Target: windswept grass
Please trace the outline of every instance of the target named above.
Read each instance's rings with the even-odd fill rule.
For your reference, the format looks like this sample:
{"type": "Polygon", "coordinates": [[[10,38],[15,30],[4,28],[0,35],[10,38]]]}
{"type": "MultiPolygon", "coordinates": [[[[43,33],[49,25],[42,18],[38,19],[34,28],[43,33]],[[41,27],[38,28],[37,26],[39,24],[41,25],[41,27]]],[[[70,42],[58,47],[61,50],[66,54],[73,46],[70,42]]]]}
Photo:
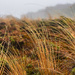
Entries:
{"type": "Polygon", "coordinates": [[[13,17],[11,18],[0,19],[0,74],[3,75],[70,75],[71,72],[71,75],[73,70],[72,70],[75,66],[75,21],[65,17],[61,17],[58,19],[50,20],[52,19],[44,20],[32,20],[25,18],[20,19],[16,19],[13,17]]]}

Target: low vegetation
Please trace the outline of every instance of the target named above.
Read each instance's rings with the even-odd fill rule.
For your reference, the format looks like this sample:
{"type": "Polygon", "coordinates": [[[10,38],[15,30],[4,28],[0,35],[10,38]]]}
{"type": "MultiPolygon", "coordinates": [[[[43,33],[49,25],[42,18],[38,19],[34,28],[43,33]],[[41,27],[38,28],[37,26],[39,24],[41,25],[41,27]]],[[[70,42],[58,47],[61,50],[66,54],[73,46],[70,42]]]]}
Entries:
{"type": "Polygon", "coordinates": [[[0,75],[75,75],[75,21],[69,18],[67,18],[62,16],[58,19],[42,19],[34,20],[28,19],[24,17],[20,19],[17,19],[13,17],[9,18],[0,18],[0,75]]]}

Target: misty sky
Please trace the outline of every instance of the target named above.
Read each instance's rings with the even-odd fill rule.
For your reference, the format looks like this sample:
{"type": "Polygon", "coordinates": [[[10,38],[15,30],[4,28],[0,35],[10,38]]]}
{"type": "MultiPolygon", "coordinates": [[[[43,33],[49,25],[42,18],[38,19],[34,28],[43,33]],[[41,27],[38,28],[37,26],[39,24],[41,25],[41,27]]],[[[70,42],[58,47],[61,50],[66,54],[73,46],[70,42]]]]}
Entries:
{"type": "Polygon", "coordinates": [[[43,9],[47,7],[48,6],[54,6],[58,4],[62,4],[71,3],[75,3],[75,0],[0,0],[0,16],[7,15],[12,15],[18,17],[19,17],[23,14],[25,14],[29,12],[35,12],[41,9],[43,9]]]}

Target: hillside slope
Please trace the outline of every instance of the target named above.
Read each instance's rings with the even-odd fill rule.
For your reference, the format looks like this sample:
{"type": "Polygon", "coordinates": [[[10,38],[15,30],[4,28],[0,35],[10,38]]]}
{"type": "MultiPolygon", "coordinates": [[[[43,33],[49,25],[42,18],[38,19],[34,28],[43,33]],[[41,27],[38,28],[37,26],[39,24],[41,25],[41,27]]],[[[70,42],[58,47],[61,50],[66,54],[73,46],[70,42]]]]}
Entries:
{"type": "Polygon", "coordinates": [[[75,8],[75,4],[61,4],[57,5],[53,7],[48,7],[44,9],[40,10],[39,11],[34,13],[32,12],[31,12],[25,15],[29,18],[35,19],[38,18],[48,18],[49,16],[53,18],[57,17],[62,16],[73,18],[74,18],[75,8]]]}

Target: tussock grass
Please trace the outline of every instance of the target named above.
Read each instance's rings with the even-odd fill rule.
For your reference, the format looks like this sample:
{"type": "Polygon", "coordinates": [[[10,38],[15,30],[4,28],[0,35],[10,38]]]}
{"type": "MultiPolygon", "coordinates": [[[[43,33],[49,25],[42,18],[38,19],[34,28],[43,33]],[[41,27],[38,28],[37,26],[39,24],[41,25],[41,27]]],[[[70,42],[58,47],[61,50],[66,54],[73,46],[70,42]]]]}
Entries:
{"type": "Polygon", "coordinates": [[[75,64],[75,21],[65,17],[61,17],[58,19],[50,20],[52,19],[42,20],[32,20],[25,18],[19,19],[15,19],[14,17],[12,18],[1,19],[0,25],[1,27],[0,32],[1,32],[0,39],[0,74],[2,75],[6,74],[4,75],[69,75],[75,64]],[[2,24],[4,27],[1,26],[2,24]]]}

